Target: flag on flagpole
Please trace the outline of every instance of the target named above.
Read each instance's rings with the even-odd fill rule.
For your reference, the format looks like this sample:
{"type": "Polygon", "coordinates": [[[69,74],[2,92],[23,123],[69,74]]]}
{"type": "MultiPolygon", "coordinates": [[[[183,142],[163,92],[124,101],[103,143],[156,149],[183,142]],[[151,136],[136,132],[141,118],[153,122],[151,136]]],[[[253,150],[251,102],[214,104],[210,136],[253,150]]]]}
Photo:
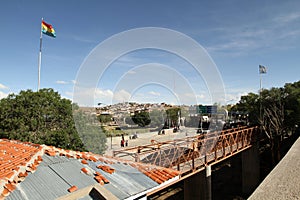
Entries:
{"type": "Polygon", "coordinates": [[[41,23],[42,29],[42,33],[46,34],[47,35],[55,38],[56,36],[56,35],[55,31],[51,24],[45,23],[47,22],[42,21],[42,25],[41,23]]]}
{"type": "Polygon", "coordinates": [[[261,65],[259,65],[259,72],[260,74],[264,74],[267,73],[267,68],[265,66],[261,65]]]}

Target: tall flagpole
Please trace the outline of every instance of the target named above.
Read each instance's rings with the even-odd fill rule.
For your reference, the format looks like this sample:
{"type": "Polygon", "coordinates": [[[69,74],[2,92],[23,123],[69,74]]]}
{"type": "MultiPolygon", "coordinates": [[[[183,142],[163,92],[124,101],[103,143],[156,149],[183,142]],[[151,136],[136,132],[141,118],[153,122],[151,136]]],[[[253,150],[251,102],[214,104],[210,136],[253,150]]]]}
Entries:
{"type": "MultiPolygon", "coordinates": [[[[39,51],[38,66],[38,92],[40,89],[40,73],[41,69],[42,55],[42,24],[41,22],[40,37],[40,46],[39,51]]],[[[42,21],[43,23],[43,19],[42,17],[42,21]]]]}
{"type": "Polygon", "coordinates": [[[260,89],[259,93],[260,101],[260,120],[262,120],[262,98],[261,100],[262,96],[261,97],[262,93],[261,95],[262,92],[262,75],[261,74],[263,73],[259,72],[260,76],[260,89]]]}

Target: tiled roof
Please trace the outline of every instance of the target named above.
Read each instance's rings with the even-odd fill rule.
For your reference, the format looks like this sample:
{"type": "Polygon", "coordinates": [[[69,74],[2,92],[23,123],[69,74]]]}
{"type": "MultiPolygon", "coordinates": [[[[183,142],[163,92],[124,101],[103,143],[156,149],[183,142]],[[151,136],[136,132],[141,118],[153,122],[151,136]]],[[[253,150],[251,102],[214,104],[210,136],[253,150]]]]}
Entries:
{"type": "Polygon", "coordinates": [[[5,197],[8,199],[54,199],[77,192],[77,191],[97,184],[112,194],[119,199],[124,199],[155,187],[161,184],[179,177],[179,172],[174,170],[122,160],[115,158],[106,157],[88,152],[71,151],[49,146],[4,139],[0,139],[0,199],[5,197]]]}

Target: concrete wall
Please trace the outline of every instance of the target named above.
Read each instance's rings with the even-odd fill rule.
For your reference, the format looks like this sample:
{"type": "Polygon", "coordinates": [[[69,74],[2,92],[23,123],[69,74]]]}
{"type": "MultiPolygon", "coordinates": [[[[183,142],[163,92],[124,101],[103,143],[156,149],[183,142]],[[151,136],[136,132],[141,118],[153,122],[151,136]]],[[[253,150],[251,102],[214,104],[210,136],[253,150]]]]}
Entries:
{"type": "Polygon", "coordinates": [[[298,139],[291,148],[288,153],[284,157],[264,180],[250,197],[249,200],[258,200],[281,199],[300,199],[300,139],[298,139]]]}
{"type": "Polygon", "coordinates": [[[252,147],[219,163],[212,166],[214,171],[213,173],[210,166],[208,166],[203,170],[189,177],[184,180],[184,199],[204,199],[221,198],[223,193],[227,195],[230,194],[235,195],[249,196],[255,189],[258,185],[260,180],[260,174],[259,157],[257,145],[253,145],[252,147]],[[214,185],[218,183],[218,186],[214,185]]]}
{"type": "Polygon", "coordinates": [[[211,166],[207,166],[205,169],[195,174],[184,180],[184,199],[187,200],[203,199],[208,200],[212,199],[211,182],[211,166]]]}
{"type": "Polygon", "coordinates": [[[241,156],[242,162],[242,190],[243,194],[249,195],[256,189],[259,184],[260,180],[260,166],[259,159],[258,144],[253,144],[253,146],[245,151],[243,151],[241,156]]]}

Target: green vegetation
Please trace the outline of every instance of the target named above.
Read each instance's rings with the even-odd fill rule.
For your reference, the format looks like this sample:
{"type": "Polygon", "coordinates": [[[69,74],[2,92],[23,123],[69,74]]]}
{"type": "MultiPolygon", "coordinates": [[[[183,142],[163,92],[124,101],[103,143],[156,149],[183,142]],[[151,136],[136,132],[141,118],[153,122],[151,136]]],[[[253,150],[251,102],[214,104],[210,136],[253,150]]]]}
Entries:
{"type": "Polygon", "coordinates": [[[151,120],[151,127],[159,127],[163,126],[165,118],[166,118],[166,113],[164,111],[160,110],[154,110],[150,112],[151,120]]]}
{"type": "Polygon", "coordinates": [[[101,114],[97,117],[100,123],[104,123],[104,124],[112,121],[112,117],[113,118],[111,114],[101,114]]]}
{"type": "Polygon", "coordinates": [[[119,127],[115,126],[103,126],[101,127],[106,137],[112,137],[110,136],[114,137],[123,135],[127,135],[129,134],[124,131],[119,127]]]}
{"type": "Polygon", "coordinates": [[[179,123],[178,121],[181,110],[180,108],[170,108],[166,110],[167,119],[170,120],[169,125],[170,126],[172,127],[177,126],[178,122],[179,123]]]}
{"type": "Polygon", "coordinates": [[[280,146],[283,140],[288,137],[294,134],[296,130],[300,124],[300,81],[297,82],[285,84],[285,86],[281,88],[272,88],[269,90],[263,90],[259,95],[251,93],[245,96],[242,96],[240,101],[237,105],[232,108],[232,110],[245,112],[249,113],[249,122],[253,125],[260,125],[267,139],[268,139],[271,150],[272,156],[272,161],[274,166],[281,158],[280,151],[280,146]]]}
{"type": "Polygon", "coordinates": [[[82,111],[73,106],[73,112],[74,118],[76,125],[77,131],[86,149],[94,153],[103,154],[107,148],[106,143],[106,137],[104,129],[97,124],[96,116],[86,114],[82,111]]]}
{"type": "Polygon", "coordinates": [[[132,121],[136,124],[141,127],[144,127],[150,124],[151,122],[151,121],[150,117],[149,112],[141,111],[143,112],[136,113],[136,114],[132,116],[132,121]]]}
{"type": "Polygon", "coordinates": [[[84,146],[75,128],[72,113],[72,105],[70,100],[61,98],[59,94],[51,89],[42,89],[37,92],[33,92],[32,90],[22,91],[17,95],[15,94],[11,94],[6,98],[0,100],[0,137],[3,138],[13,139],[30,142],[41,144],[51,145],[63,148],[77,150],[85,150],[84,146]]]}

